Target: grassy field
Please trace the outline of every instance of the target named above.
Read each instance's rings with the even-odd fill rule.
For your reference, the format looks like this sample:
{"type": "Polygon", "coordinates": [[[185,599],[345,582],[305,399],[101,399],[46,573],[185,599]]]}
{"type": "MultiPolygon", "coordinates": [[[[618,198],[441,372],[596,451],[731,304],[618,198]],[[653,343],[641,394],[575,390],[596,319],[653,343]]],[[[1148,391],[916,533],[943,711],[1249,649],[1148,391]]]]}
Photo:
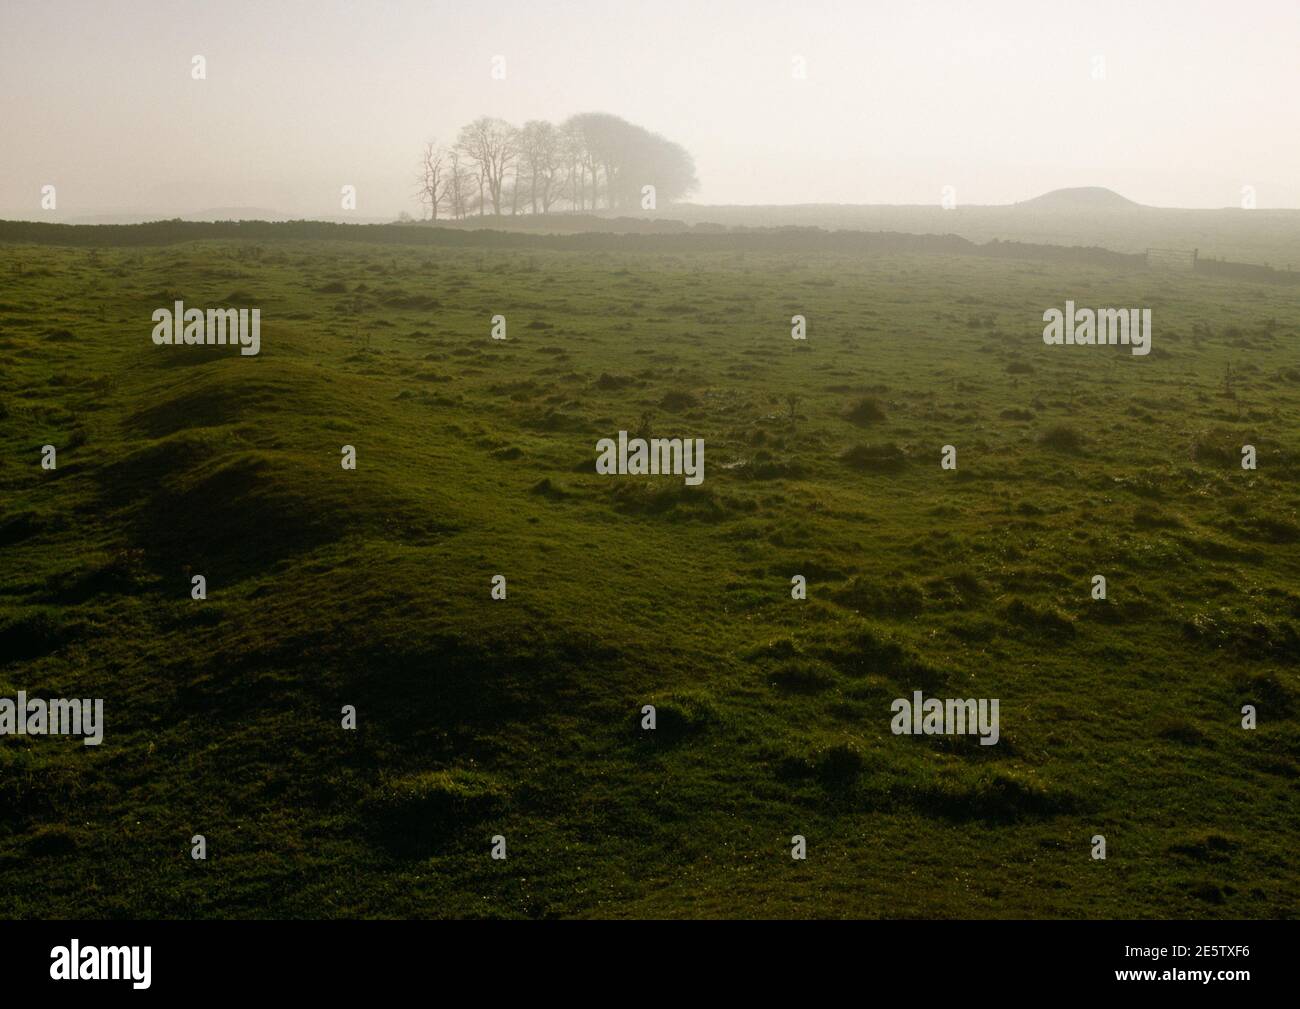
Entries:
{"type": "Polygon", "coordinates": [[[1297,781],[1300,770],[1300,319],[1294,290],[1198,277],[956,256],[519,252],[332,242],[206,242],[136,250],[0,245],[0,696],[104,697],[104,744],[52,737],[0,739],[0,914],[10,917],[95,916],[755,916],[1288,918],[1300,912],[1297,781]],[[152,345],[150,313],[181,297],[189,306],[261,308],[261,352],[152,345]],[[623,430],[706,441],[705,481],[595,474],[595,442],[623,430]],[[1065,303],[1153,309],[1153,349],[1044,346],[1042,312],[1065,303]],[[1001,740],[891,734],[891,700],[925,694],[1001,699],[1001,740]],[[808,341],[790,339],[791,315],[808,317],[808,341]],[[642,705],[657,705],[658,729],[640,729],[642,705]],[[1258,470],[1240,468],[1241,445],[1257,447],[1258,470]],[[1092,575],[1107,577],[1108,601],[1090,598],[1092,575]],[[207,601],[190,599],[192,574],[207,578],[207,601]],[[189,857],[193,834],[207,837],[208,860],[189,857]],[[807,861],[790,859],[793,834],[807,837],[807,861]],[[1240,727],[1245,703],[1258,705],[1258,729],[1240,727]],[[507,318],[508,340],[488,336],[495,314],[507,318]],[[44,444],[57,446],[57,470],[41,470],[44,444]],[[957,447],[957,470],[940,468],[942,446],[957,447]],[[341,468],[342,445],[356,446],[357,470],[341,468]],[[1091,858],[1092,835],[1106,836],[1107,860],[1091,858]],[[807,578],[808,599],[791,599],[792,576],[807,578]],[[507,837],[508,859],[489,858],[496,834],[507,837]],[[507,599],[490,598],[493,575],[507,578],[507,599]],[[357,707],[357,730],[339,725],[346,704],[357,707]]]}
{"type": "Polygon", "coordinates": [[[1300,211],[1267,209],[1246,211],[1239,209],[1190,210],[1133,206],[1122,209],[1087,207],[1069,209],[1036,207],[1032,204],[1005,206],[959,206],[947,211],[938,206],[847,206],[814,204],[770,207],[678,206],[662,214],[692,223],[708,222],[732,226],[793,226],[958,235],[979,243],[996,240],[1067,245],[1097,246],[1121,252],[1140,253],[1149,248],[1199,249],[1202,257],[1267,265],[1280,269],[1300,270],[1300,211]]]}

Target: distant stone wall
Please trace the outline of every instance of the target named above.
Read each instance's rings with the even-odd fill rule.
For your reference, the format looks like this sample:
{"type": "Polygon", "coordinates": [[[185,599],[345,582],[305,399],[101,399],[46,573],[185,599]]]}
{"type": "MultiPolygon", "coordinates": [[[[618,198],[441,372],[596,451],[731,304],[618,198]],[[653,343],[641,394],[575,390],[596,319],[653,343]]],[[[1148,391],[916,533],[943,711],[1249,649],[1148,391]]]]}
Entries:
{"type": "MultiPolygon", "coordinates": [[[[586,252],[639,252],[662,253],[703,252],[838,253],[852,255],[927,254],[958,255],[1106,266],[1127,272],[1162,266],[1211,276],[1284,284],[1300,283],[1300,272],[1274,270],[1269,267],[1199,258],[1197,250],[1148,249],[1145,253],[1124,253],[1102,248],[992,240],[981,244],[953,234],[916,234],[886,231],[830,230],[815,227],[729,228],[718,225],[659,222],[651,233],[626,233],[612,230],[563,233],[533,233],[485,228],[444,227],[421,224],[357,225],[310,221],[278,222],[188,222],[176,220],[133,225],[74,225],[0,220],[0,243],[102,247],[166,246],[175,243],[215,239],[257,242],[280,241],[352,241],[405,245],[484,249],[549,249],[586,252]]],[[[625,219],[607,222],[616,227],[625,219]]]]}

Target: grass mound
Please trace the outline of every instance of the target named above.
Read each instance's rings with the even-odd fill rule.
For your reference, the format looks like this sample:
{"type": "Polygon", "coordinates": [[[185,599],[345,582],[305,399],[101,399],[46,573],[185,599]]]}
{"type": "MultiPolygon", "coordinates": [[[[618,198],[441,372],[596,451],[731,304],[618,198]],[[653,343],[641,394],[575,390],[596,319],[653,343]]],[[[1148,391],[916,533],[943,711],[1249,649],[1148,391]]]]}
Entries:
{"type": "Polygon", "coordinates": [[[55,651],[67,642],[71,635],[56,609],[43,607],[13,613],[0,627],[0,661],[7,663],[25,661],[41,657],[55,651]]]}
{"type": "Polygon", "coordinates": [[[906,455],[902,448],[893,443],[870,445],[863,444],[850,447],[841,454],[841,461],[846,465],[856,470],[874,472],[897,472],[903,469],[907,461],[906,455]]]}
{"type": "Polygon", "coordinates": [[[878,400],[872,397],[866,397],[856,400],[847,410],[845,416],[850,422],[860,426],[868,426],[882,422],[886,419],[886,412],[878,400]]]}
{"type": "Polygon", "coordinates": [[[926,814],[956,821],[982,821],[1005,824],[1023,820],[1044,819],[1072,812],[1079,806],[1076,798],[1064,789],[1050,788],[1025,772],[993,768],[974,770],[967,768],[956,775],[919,787],[901,790],[899,797],[926,814]]]}
{"type": "Polygon", "coordinates": [[[349,412],[345,391],[320,377],[319,370],[283,363],[269,365],[254,358],[241,360],[224,353],[205,367],[192,369],[180,382],[168,381],[162,397],[135,411],[126,421],[131,433],[158,439],[189,429],[227,426],[244,422],[264,422],[273,418],[289,401],[298,404],[298,409],[328,417],[346,416],[349,412]]]}
{"type": "Polygon", "coordinates": [[[713,700],[703,693],[694,691],[678,691],[671,694],[651,696],[646,702],[656,707],[656,728],[653,732],[640,730],[642,714],[638,711],[636,717],[637,731],[643,732],[642,738],[651,741],[660,740],[672,743],[678,743],[698,736],[721,723],[721,716],[713,700]]]}
{"type": "Polygon", "coordinates": [[[1046,429],[1039,438],[1040,444],[1047,448],[1066,453],[1080,453],[1085,445],[1085,440],[1082,434],[1073,427],[1063,424],[1057,424],[1046,429]]]}
{"type": "Polygon", "coordinates": [[[502,811],[507,804],[508,794],[505,788],[491,776],[475,769],[455,768],[448,770],[418,772],[384,778],[363,801],[361,812],[376,842],[394,854],[411,857],[429,852],[452,836],[502,811]]]}
{"type": "Polygon", "coordinates": [[[833,594],[834,601],[845,607],[868,615],[898,618],[910,618],[918,616],[925,609],[925,592],[920,586],[906,579],[883,580],[859,575],[833,594]]]}

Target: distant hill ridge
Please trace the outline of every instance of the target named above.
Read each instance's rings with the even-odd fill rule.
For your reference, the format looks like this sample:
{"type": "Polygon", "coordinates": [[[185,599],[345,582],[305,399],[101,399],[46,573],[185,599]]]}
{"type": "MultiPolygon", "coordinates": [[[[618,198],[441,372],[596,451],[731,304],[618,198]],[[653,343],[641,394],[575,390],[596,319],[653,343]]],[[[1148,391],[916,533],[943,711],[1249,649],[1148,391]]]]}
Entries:
{"type": "Polygon", "coordinates": [[[1143,205],[1130,200],[1112,190],[1102,187],[1079,187],[1054,190],[1029,200],[1018,202],[1012,206],[1022,208],[1065,210],[1107,210],[1140,209],[1143,205]]]}

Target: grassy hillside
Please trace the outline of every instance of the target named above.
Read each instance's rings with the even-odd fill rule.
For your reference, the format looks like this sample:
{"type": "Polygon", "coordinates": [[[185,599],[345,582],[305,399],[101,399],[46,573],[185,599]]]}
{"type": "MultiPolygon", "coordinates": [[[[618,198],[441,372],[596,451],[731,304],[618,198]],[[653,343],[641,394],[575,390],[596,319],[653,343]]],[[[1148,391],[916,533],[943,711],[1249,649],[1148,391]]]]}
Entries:
{"type": "Polygon", "coordinates": [[[1295,917],[1300,680],[1300,319],[1293,290],[1195,277],[957,256],[605,253],[418,248],[344,242],[214,243],[106,250],[0,245],[0,694],[105,698],[104,744],[50,737],[0,739],[0,914],[12,916],[604,916],[1295,917]],[[180,297],[189,305],[260,307],[262,352],[152,345],[150,313],[180,297]],[[705,482],[595,474],[595,441],[625,430],[706,440],[705,482]],[[891,734],[889,703],[913,692],[1001,699],[1001,742],[891,734]],[[1043,309],[1078,304],[1153,308],[1154,351],[1043,345],[1043,309]],[[808,317],[807,343],[789,338],[794,313],[808,317]],[[209,860],[190,859],[191,835],[207,836],[209,860]],[[808,861],[790,859],[791,835],[807,836],[808,861]],[[642,705],[658,706],[658,730],[640,729],[642,705]],[[1090,598],[1092,575],[1107,576],[1109,601],[1090,598]],[[1239,727],[1244,703],[1259,706],[1259,728],[1239,727]],[[1259,449],[1255,473],[1237,463],[1244,443],[1259,449]],[[207,577],[207,601],[190,599],[191,575],[207,577]],[[507,316],[508,340],[489,339],[494,314],[507,316]],[[57,470],[40,469],[42,445],[57,446],[57,470]],[[344,704],[357,706],[359,729],[339,727],[344,704]],[[508,859],[488,857],[494,834],[506,835],[508,859]],[[1089,857],[1095,833],[1107,836],[1107,861],[1089,857]],[[956,472],[938,465],[945,444],[958,448],[956,472]],[[342,445],[356,446],[357,470],[340,467],[342,445]],[[795,574],[807,578],[808,600],[790,598],[795,574]],[[507,599],[490,598],[494,574],[507,577],[507,599]]]}

